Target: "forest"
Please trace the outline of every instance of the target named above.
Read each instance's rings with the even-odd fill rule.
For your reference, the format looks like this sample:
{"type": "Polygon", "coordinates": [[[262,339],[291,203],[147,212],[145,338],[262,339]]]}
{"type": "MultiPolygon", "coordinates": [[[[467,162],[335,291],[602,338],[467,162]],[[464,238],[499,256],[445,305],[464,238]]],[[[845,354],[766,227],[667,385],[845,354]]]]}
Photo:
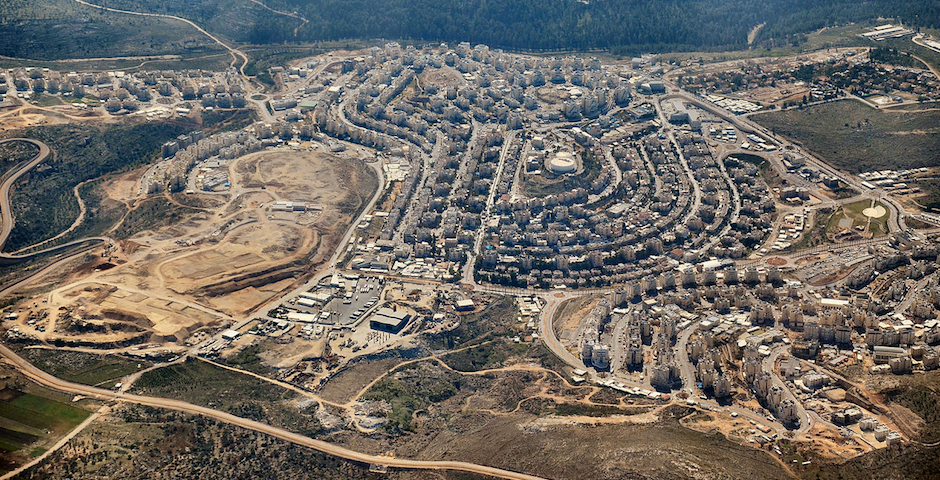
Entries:
{"type": "MultiPolygon", "coordinates": [[[[940,3],[917,0],[764,0],[506,0],[498,2],[479,0],[269,0],[262,3],[249,0],[95,0],[98,5],[140,12],[179,16],[196,22],[207,30],[235,43],[262,45],[307,44],[326,41],[391,39],[409,42],[472,42],[515,51],[604,51],[622,55],[650,52],[687,51],[721,51],[748,47],[748,32],[761,23],[752,46],[763,48],[795,46],[806,40],[807,34],[825,27],[890,17],[916,28],[940,28],[940,3]],[[310,22],[268,10],[264,5],[283,12],[294,12],[310,22]]],[[[191,54],[218,48],[196,30],[171,19],[149,18],[102,11],[68,0],[0,0],[0,56],[43,59],[162,54],[191,54]]]]}
{"type": "Polygon", "coordinates": [[[747,47],[747,33],[758,24],[767,23],[758,33],[755,44],[768,47],[800,43],[808,33],[827,26],[894,17],[914,27],[940,27],[940,3],[917,0],[831,0],[824,2],[809,0],[621,0],[584,1],[566,0],[510,0],[498,2],[478,0],[270,0],[265,4],[280,11],[296,12],[310,21],[302,26],[296,18],[275,14],[245,0],[234,1],[206,0],[195,2],[180,0],[101,0],[107,6],[182,16],[212,26],[222,17],[229,18],[222,33],[237,41],[256,44],[378,38],[436,42],[468,42],[521,51],[601,50],[624,54],[650,51],[715,50],[747,47]],[[233,21],[233,12],[252,10],[254,15],[249,23],[233,21]]]}

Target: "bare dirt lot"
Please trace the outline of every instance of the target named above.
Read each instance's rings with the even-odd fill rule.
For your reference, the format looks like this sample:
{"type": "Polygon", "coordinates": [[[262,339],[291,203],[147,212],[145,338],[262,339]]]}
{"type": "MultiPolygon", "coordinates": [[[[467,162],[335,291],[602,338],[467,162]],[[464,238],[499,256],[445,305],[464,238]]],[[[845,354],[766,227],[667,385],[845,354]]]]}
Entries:
{"type": "MultiPolygon", "coordinates": [[[[191,214],[174,224],[141,231],[108,253],[107,268],[78,268],[59,277],[65,280],[49,293],[23,301],[20,307],[29,311],[20,317],[20,329],[49,342],[66,337],[70,342],[95,343],[181,342],[198,329],[221,325],[249,312],[313,273],[330,255],[356,213],[376,189],[376,178],[360,160],[342,158],[313,151],[282,150],[265,151],[232,161],[232,192],[188,208],[191,214]],[[309,211],[274,212],[272,201],[303,202],[309,211]]],[[[116,200],[131,203],[131,195],[136,189],[132,177],[119,176],[103,189],[116,200]]],[[[149,220],[160,226],[158,215],[149,220]]],[[[177,200],[166,198],[168,206],[177,200]]]]}
{"type": "Polygon", "coordinates": [[[526,415],[521,415],[494,418],[460,432],[444,432],[435,439],[435,444],[422,451],[423,458],[457,458],[484,461],[553,478],[769,478],[790,478],[785,469],[770,456],[753,448],[734,444],[721,436],[690,431],[677,425],[668,412],[665,417],[654,423],[644,425],[622,424],[601,424],[590,426],[563,424],[548,427],[526,422],[526,415]]]}

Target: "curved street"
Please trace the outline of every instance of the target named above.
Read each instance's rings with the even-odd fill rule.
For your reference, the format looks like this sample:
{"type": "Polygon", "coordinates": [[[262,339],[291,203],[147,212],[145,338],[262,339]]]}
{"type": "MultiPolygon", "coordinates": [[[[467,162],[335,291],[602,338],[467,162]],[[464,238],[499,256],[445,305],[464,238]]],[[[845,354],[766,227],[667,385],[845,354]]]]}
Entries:
{"type": "MultiPolygon", "coordinates": [[[[15,223],[15,219],[12,208],[11,197],[13,186],[24,174],[44,161],[52,154],[51,148],[41,141],[27,138],[12,138],[0,140],[0,144],[17,141],[31,143],[39,148],[38,154],[31,160],[15,167],[7,174],[5,179],[0,186],[0,227],[0,251],[5,245],[15,223]]],[[[46,248],[42,250],[27,254],[10,254],[0,253],[0,265],[21,263],[30,259],[86,243],[91,242],[79,252],[77,252],[72,256],[79,254],[101,242],[109,242],[110,238],[102,237],[87,237],[46,248]]],[[[45,240],[35,245],[19,250],[25,251],[59,237],[62,233],[53,239],[45,240]]],[[[65,233],[77,227],[77,222],[73,224],[65,233]]]]}
{"type": "MultiPolygon", "coordinates": [[[[580,295],[565,295],[558,298],[547,298],[547,303],[541,314],[539,328],[541,338],[549,349],[560,359],[573,368],[587,369],[581,360],[565,348],[557,338],[552,324],[556,309],[566,300],[574,298],[580,295]]],[[[726,409],[748,419],[753,422],[768,426],[779,434],[787,430],[778,422],[771,422],[766,418],[748,409],[732,406],[723,406],[712,400],[696,399],[696,403],[710,410],[726,409]]],[[[694,370],[688,360],[688,356],[684,350],[680,350],[677,354],[681,361],[681,375],[685,389],[689,392],[694,392],[694,370]],[[691,383],[687,383],[687,379],[692,379],[691,383]]],[[[628,386],[649,390],[649,385],[640,384],[619,376],[613,371],[611,377],[618,382],[628,386]]],[[[683,346],[687,343],[688,339],[696,328],[691,326],[680,334],[680,341],[683,346]]]]}
{"type": "Polygon", "coordinates": [[[46,144],[37,140],[25,138],[9,138],[11,139],[0,140],[0,144],[12,142],[23,142],[30,143],[38,147],[39,151],[35,158],[26,163],[16,166],[10,175],[0,185],[0,214],[2,214],[0,229],[0,249],[1,251],[6,242],[13,227],[14,221],[10,198],[11,190],[13,185],[20,177],[46,159],[51,155],[52,151],[46,144]]]}
{"type": "MultiPolygon", "coordinates": [[[[266,434],[351,461],[398,468],[436,470],[455,470],[508,479],[534,479],[539,477],[466,462],[399,459],[362,453],[222,411],[177,400],[128,393],[131,383],[116,391],[69,382],[42,371],[0,344],[0,356],[30,379],[52,389],[101,399],[164,408],[206,417],[266,434]]],[[[463,271],[463,284],[473,291],[539,297],[546,302],[537,321],[542,340],[554,355],[573,368],[586,368],[590,379],[603,386],[607,380],[620,390],[625,386],[651,390],[649,380],[626,375],[614,367],[609,374],[587,369],[577,353],[568,349],[577,343],[556,335],[553,320],[566,301],[589,295],[602,294],[613,291],[611,287],[570,291],[561,286],[548,289],[519,289],[477,284],[473,276],[474,261],[480,253],[485,228],[480,228],[463,271]]],[[[867,189],[857,177],[839,170],[782,137],[775,135],[745,115],[735,115],[703,99],[668,85],[669,91],[654,101],[658,116],[664,125],[668,122],[661,103],[669,99],[680,99],[728,122],[741,132],[762,136],[769,143],[806,156],[808,163],[823,173],[837,178],[860,193],[850,198],[827,200],[812,207],[835,206],[862,200],[882,201],[889,211],[888,230],[893,233],[906,229],[903,206],[878,189],[867,189]]],[[[336,267],[356,238],[356,227],[375,205],[382,194],[385,183],[381,160],[366,164],[377,172],[379,186],[338,242],[330,258],[320,265],[320,272],[308,272],[293,291],[268,301],[242,318],[224,315],[231,328],[239,329],[256,314],[262,315],[336,271],[336,267]]],[[[753,425],[768,426],[779,434],[787,430],[780,423],[740,405],[720,405],[699,395],[694,367],[687,352],[690,338],[700,326],[695,321],[679,333],[678,342],[672,349],[677,355],[683,387],[681,398],[690,393],[688,404],[706,410],[722,410],[739,414],[753,425]]],[[[31,143],[40,149],[36,157],[15,166],[6,173],[0,186],[0,251],[5,244],[15,223],[11,198],[14,185],[25,174],[51,156],[53,151],[41,141],[14,137],[0,143],[19,141],[31,143]]],[[[678,156],[678,177],[687,176],[691,198],[684,220],[693,219],[702,204],[703,191],[712,187],[705,183],[700,184],[671,128],[666,127],[660,136],[678,156]]],[[[76,0],[80,4],[116,13],[173,19],[186,23],[227,49],[232,56],[231,70],[235,70],[239,59],[243,60],[240,71],[250,94],[253,86],[243,71],[249,59],[242,51],[227,45],[192,22],[176,16],[119,10],[76,0]]],[[[483,226],[489,224],[498,190],[497,186],[502,176],[516,174],[506,171],[507,159],[516,131],[503,134],[504,141],[481,218],[483,226]]],[[[722,181],[727,184],[733,206],[729,222],[736,222],[741,211],[741,194],[724,164],[726,156],[745,151],[720,147],[714,157],[722,181]]],[[[111,239],[102,236],[75,240],[26,255],[0,254],[0,264],[11,264],[83,244],[88,248],[111,239]]],[[[773,367],[787,347],[781,345],[762,361],[763,370],[771,373],[773,384],[785,389],[789,398],[797,398],[773,367]]],[[[414,146],[430,151],[430,157],[423,152],[424,168],[418,187],[426,187],[431,166],[436,164],[444,144],[436,143],[433,149],[413,140],[414,146]]],[[[800,428],[794,432],[799,436],[807,432],[820,417],[797,401],[800,428]]],[[[612,165],[614,180],[595,200],[603,198],[623,180],[623,174],[608,149],[606,159],[612,165]]],[[[10,292],[76,255],[72,252],[0,293],[10,292]]],[[[17,251],[26,252],[63,237],[84,221],[84,206],[78,197],[83,212],[70,228],[54,237],[17,251]]],[[[346,110],[358,90],[351,90],[345,101],[338,105],[338,118],[349,128],[360,128],[346,118],[346,110]]],[[[707,251],[731,230],[730,223],[711,239],[696,240],[707,251]]],[[[833,250],[886,241],[881,238],[820,248],[833,250]]],[[[265,120],[273,118],[261,100],[251,99],[251,103],[265,120]]],[[[778,172],[785,175],[779,152],[766,158],[778,172]]],[[[216,311],[192,302],[172,299],[186,306],[219,315],[216,311]]],[[[257,0],[249,0],[273,12],[308,22],[295,14],[274,10],[257,0]]],[[[657,171],[643,148],[639,151],[651,174],[657,171]]],[[[122,287],[130,292],[160,299],[156,294],[122,287]]],[[[657,177],[652,184],[657,196],[661,193],[662,183],[657,177]]],[[[482,131],[474,122],[471,145],[482,131]]],[[[792,258],[816,249],[804,249],[784,256],[792,258]]],[[[738,265],[761,262],[757,260],[741,260],[738,265]]],[[[220,331],[203,345],[221,337],[220,331]]],[[[95,282],[118,287],[110,282],[95,282]]],[[[190,353],[180,356],[183,361],[190,353]]],[[[197,352],[199,344],[190,351],[197,352]]]]}

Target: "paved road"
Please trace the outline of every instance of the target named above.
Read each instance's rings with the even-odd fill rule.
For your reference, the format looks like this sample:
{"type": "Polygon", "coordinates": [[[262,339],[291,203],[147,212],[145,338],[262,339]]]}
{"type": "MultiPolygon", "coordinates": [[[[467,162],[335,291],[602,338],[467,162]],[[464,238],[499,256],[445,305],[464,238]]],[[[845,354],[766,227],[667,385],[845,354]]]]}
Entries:
{"type": "Polygon", "coordinates": [[[553,319],[557,308],[566,300],[578,295],[572,296],[564,296],[560,298],[552,296],[547,297],[547,303],[540,315],[540,322],[541,338],[553,353],[559,358],[573,368],[585,368],[583,362],[564,347],[556,337],[553,325],[553,319]]]}
{"type": "Polygon", "coordinates": [[[904,221],[906,213],[903,207],[894,199],[889,196],[881,189],[870,189],[862,185],[861,180],[852,175],[841,171],[792,143],[773,134],[746,116],[734,116],[720,108],[681,90],[677,90],[662,97],[660,101],[672,98],[679,98],[712,113],[729,122],[744,133],[752,133],[762,137],[779,148],[788,148],[798,153],[805,158],[808,164],[816,168],[821,173],[838,179],[861,194],[853,198],[873,199],[881,201],[887,208],[889,212],[888,227],[890,232],[896,232],[908,229],[904,221]]]}
{"type": "Polygon", "coordinates": [[[765,357],[762,364],[762,370],[771,374],[771,380],[773,384],[782,388],[785,393],[785,397],[793,400],[797,407],[798,416],[800,420],[800,428],[794,433],[794,437],[797,438],[806,433],[812,427],[813,423],[812,417],[808,415],[802,403],[787,386],[783,380],[773,368],[780,356],[787,354],[788,350],[788,346],[782,345],[775,348],[769,356],[765,357]]]}
{"type": "MultiPolygon", "coordinates": [[[[695,216],[697,215],[701,206],[702,192],[699,183],[687,161],[681,147],[677,141],[671,128],[666,128],[665,132],[671,148],[677,155],[681,166],[689,181],[690,186],[692,190],[693,202],[681,223],[686,224],[695,216]]],[[[664,97],[655,103],[658,115],[663,125],[668,125],[668,120],[662,108],[661,102],[667,97],[664,97]]]]}
{"type": "Polygon", "coordinates": [[[12,172],[0,186],[0,210],[2,210],[2,225],[0,225],[0,250],[5,245],[14,224],[14,219],[10,202],[10,195],[13,184],[24,174],[49,157],[53,151],[45,144],[37,140],[25,138],[12,138],[10,139],[0,140],[0,144],[14,142],[25,142],[33,144],[39,148],[37,156],[28,162],[15,167],[12,172]]]}
{"type": "MultiPolygon", "coordinates": [[[[609,165],[612,178],[602,192],[598,194],[593,194],[589,195],[587,204],[592,204],[608,197],[616,192],[623,179],[623,173],[617,163],[616,159],[614,159],[610,148],[605,148],[604,151],[605,158],[609,165]]],[[[520,169],[522,166],[524,161],[520,161],[520,169]]],[[[524,160],[526,156],[519,157],[524,160]]]]}
{"type": "Polygon", "coordinates": [[[850,175],[840,171],[809,153],[774,135],[765,128],[746,117],[733,115],[718,106],[709,103],[698,97],[680,90],[662,96],[662,100],[678,98],[716,115],[735,126],[739,130],[747,134],[754,134],[765,139],[769,143],[781,148],[789,146],[806,158],[807,163],[815,167],[823,174],[839,178],[843,182],[861,192],[869,191],[864,188],[859,180],[850,175]]]}
{"type": "MultiPolygon", "coordinates": [[[[256,92],[255,86],[250,80],[249,76],[244,72],[249,61],[248,56],[240,50],[227,44],[192,21],[181,17],[171,15],[137,12],[112,8],[99,5],[82,0],[73,0],[79,4],[105,11],[137,16],[165,18],[179,21],[189,25],[228,51],[232,58],[230,67],[235,68],[237,63],[241,62],[237,69],[245,84],[246,94],[246,100],[258,114],[264,122],[274,122],[274,117],[268,110],[264,100],[256,100],[252,98],[256,92]]],[[[263,7],[283,15],[288,15],[303,21],[300,27],[306,24],[306,19],[284,12],[274,10],[259,1],[251,0],[263,7]]]]}
{"type": "Polygon", "coordinates": [[[740,194],[736,182],[732,179],[728,173],[724,163],[724,157],[716,158],[716,163],[721,174],[730,190],[730,199],[732,206],[727,222],[719,234],[714,236],[711,240],[707,241],[701,249],[703,251],[708,251],[714,246],[718,244],[722,238],[726,236],[731,230],[733,224],[739,220],[741,208],[741,203],[740,194]]]}
{"type": "Polygon", "coordinates": [[[696,386],[695,369],[690,360],[687,348],[691,335],[698,330],[699,322],[694,322],[681,332],[678,337],[675,349],[680,368],[680,377],[685,388],[691,393],[696,395],[700,394],[696,386]]]}
{"type": "MultiPolygon", "coordinates": [[[[937,49],[925,43],[924,44],[924,39],[922,34],[918,34],[912,38],[912,42],[930,50],[940,53],[940,50],[937,49]]],[[[913,56],[926,65],[929,70],[938,78],[940,78],[940,71],[931,64],[921,58],[917,56],[913,56]]]]}
{"type": "MultiPolygon", "coordinates": [[[[0,140],[0,144],[18,141],[30,143],[38,147],[39,151],[36,157],[29,161],[17,166],[5,175],[5,179],[0,186],[0,235],[0,250],[5,244],[15,223],[11,202],[11,194],[13,186],[24,174],[45,160],[52,154],[52,150],[44,143],[34,139],[24,138],[12,138],[0,140]]],[[[89,237],[72,241],[28,254],[17,255],[0,253],[0,264],[16,264],[37,257],[82,244],[89,243],[88,248],[100,242],[107,242],[111,240],[105,237],[89,237]]],[[[20,251],[28,250],[34,246],[30,246],[20,251]]],[[[75,223],[69,230],[76,228],[75,223]]],[[[43,244],[47,240],[35,245],[43,244]]]]}
{"type": "Polygon", "coordinates": [[[507,160],[507,156],[513,142],[517,133],[516,131],[511,131],[504,135],[503,145],[500,153],[499,162],[496,169],[484,209],[481,215],[481,227],[478,229],[471,260],[467,263],[472,266],[476,257],[481,253],[482,242],[487,230],[486,226],[489,222],[491,218],[501,177],[507,160]]]}
{"type": "Polygon", "coordinates": [[[365,454],[255,421],[235,416],[229,413],[176,400],[118,392],[70,382],[60,379],[40,370],[20,357],[6,346],[0,345],[0,356],[32,380],[46,387],[65,392],[82,395],[103,400],[114,400],[160,408],[164,408],[203,416],[273,436],[289,442],[304,446],[332,455],[356,462],[383,465],[396,468],[434,470],[456,470],[512,480],[541,480],[541,477],[471,463],[455,461],[432,461],[403,459],[365,454]]]}
{"type": "MultiPolygon", "coordinates": [[[[565,301],[587,293],[580,291],[568,292],[561,297],[554,297],[554,292],[541,294],[547,302],[540,315],[540,330],[541,338],[549,349],[560,359],[573,368],[586,368],[581,360],[565,348],[557,338],[552,325],[552,320],[558,307],[565,301]]],[[[712,400],[696,399],[695,402],[705,408],[712,410],[719,410],[724,409],[733,412],[757,424],[768,426],[779,434],[787,430],[778,422],[772,422],[750,410],[734,406],[723,406],[712,400]]],[[[684,358],[680,374],[689,392],[694,392],[694,371],[689,362],[684,347],[695,328],[690,326],[680,334],[680,339],[683,349],[679,351],[680,358],[684,358]],[[690,378],[691,382],[685,383],[690,378]]],[[[614,380],[627,386],[649,390],[650,386],[634,382],[613,372],[611,375],[614,380]]],[[[801,417],[805,419],[805,411],[801,417]]],[[[810,422],[805,422],[808,426],[810,422]]]]}

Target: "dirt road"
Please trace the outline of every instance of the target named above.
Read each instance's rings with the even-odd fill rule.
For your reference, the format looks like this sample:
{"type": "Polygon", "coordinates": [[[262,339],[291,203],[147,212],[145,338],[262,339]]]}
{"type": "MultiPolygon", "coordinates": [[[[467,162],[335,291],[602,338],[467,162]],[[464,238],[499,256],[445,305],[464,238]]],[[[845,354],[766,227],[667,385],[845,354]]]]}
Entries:
{"type": "Polygon", "coordinates": [[[203,416],[273,436],[289,442],[304,446],[332,455],[360,463],[384,465],[395,468],[433,470],[457,470],[511,480],[541,480],[541,477],[466,462],[413,460],[371,455],[355,451],[255,421],[235,416],[229,413],[176,400],[117,392],[66,381],[45,373],[23,359],[7,347],[0,344],[0,356],[30,379],[48,388],[105,400],[114,400],[160,408],[164,408],[203,416]]]}

